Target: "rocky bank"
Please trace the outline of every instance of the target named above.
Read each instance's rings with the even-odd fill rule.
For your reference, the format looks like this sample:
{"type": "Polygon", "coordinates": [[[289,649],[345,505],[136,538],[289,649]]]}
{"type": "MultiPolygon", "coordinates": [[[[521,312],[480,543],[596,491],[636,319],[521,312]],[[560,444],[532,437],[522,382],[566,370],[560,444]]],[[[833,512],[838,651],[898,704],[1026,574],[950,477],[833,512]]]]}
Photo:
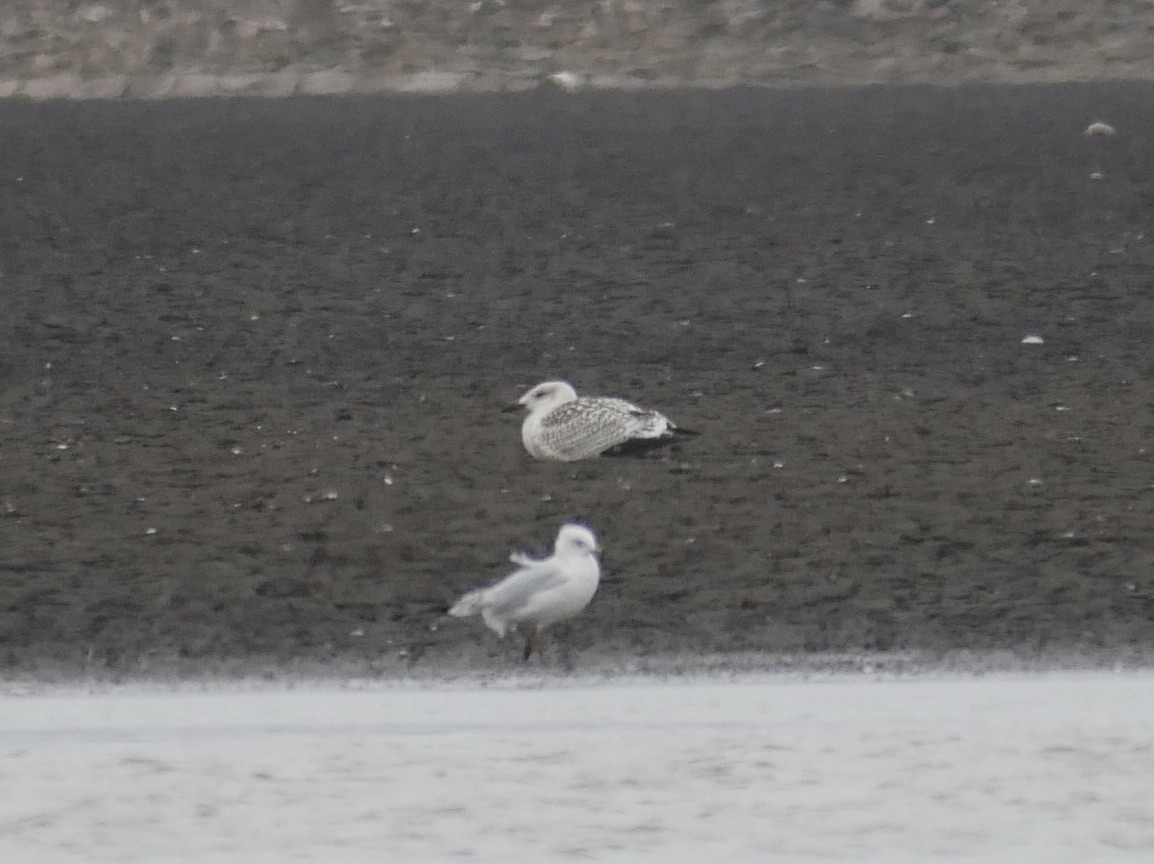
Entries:
{"type": "Polygon", "coordinates": [[[91,98],[522,90],[549,83],[569,90],[587,86],[629,88],[647,87],[885,83],[1044,82],[1154,79],[1154,4],[1149,0],[604,0],[152,0],[8,0],[0,14],[0,97],[91,98]]]}

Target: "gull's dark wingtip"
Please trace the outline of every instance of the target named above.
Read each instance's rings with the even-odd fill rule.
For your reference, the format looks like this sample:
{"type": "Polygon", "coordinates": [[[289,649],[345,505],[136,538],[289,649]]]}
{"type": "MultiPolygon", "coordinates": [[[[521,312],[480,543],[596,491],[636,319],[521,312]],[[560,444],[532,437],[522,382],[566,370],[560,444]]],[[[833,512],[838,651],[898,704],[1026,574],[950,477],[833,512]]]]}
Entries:
{"type": "Polygon", "coordinates": [[[656,438],[633,439],[614,446],[604,451],[601,455],[607,457],[634,457],[643,456],[653,451],[669,447],[673,444],[672,437],[667,435],[662,437],[656,438]]]}

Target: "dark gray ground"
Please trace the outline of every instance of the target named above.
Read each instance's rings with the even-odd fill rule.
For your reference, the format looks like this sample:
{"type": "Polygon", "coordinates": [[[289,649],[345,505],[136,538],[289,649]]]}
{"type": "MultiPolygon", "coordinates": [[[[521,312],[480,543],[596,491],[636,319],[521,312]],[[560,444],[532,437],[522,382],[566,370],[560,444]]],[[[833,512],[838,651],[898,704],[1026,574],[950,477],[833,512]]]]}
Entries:
{"type": "Polygon", "coordinates": [[[564,635],[573,668],[774,657],[795,664],[827,656],[994,656],[1148,663],[1154,655],[1154,540],[1151,415],[1152,85],[1066,87],[754,91],[158,103],[0,104],[0,375],[0,661],[8,676],[311,668],[390,673],[505,667],[519,655],[478,626],[441,614],[458,592],[504,574],[511,548],[545,551],[562,520],[584,518],[603,538],[606,578],[590,609],[564,635]],[[585,392],[630,396],[703,433],[663,460],[533,463],[519,446],[519,419],[497,411],[534,382],[564,376],[585,392]],[[1081,130],[1098,117],[1118,126],[1116,138],[1085,139],[1081,130]]]}

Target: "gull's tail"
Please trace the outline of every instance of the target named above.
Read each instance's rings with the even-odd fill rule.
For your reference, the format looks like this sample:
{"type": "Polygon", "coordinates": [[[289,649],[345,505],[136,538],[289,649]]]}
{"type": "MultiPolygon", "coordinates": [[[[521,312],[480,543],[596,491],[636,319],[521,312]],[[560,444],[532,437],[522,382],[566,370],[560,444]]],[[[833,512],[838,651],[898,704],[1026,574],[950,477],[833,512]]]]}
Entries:
{"type": "Polygon", "coordinates": [[[628,457],[645,456],[652,452],[676,445],[680,438],[701,435],[698,431],[683,428],[668,422],[660,435],[649,437],[639,437],[631,439],[608,449],[601,455],[611,457],[628,457]]]}
{"type": "Polygon", "coordinates": [[[484,602],[484,589],[477,589],[467,593],[460,598],[453,606],[448,609],[448,614],[455,617],[467,617],[480,614],[483,608],[484,602]]]}

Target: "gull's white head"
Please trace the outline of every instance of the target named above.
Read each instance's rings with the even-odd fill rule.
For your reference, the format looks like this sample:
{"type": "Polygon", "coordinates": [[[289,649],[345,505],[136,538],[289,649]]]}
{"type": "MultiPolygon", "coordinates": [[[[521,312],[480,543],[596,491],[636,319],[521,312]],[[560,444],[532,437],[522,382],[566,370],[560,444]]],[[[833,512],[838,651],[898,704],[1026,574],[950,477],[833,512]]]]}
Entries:
{"type": "Polygon", "coordinates": [[[593,533],[589,528],[577,523],[567,523],[561,527],[555,543],[554,554],[567,557],[574,556],[594,555],[602,550],[593,533]]]}
{"type": "Polygon", "coordinates": [[[538,384],[525,393],[515,405],[527,408],[531,414],[541,414],[549,412],[558,406],[574,400],[578,397],[575,389],[565,381],[549,381],[538,384]]]}

